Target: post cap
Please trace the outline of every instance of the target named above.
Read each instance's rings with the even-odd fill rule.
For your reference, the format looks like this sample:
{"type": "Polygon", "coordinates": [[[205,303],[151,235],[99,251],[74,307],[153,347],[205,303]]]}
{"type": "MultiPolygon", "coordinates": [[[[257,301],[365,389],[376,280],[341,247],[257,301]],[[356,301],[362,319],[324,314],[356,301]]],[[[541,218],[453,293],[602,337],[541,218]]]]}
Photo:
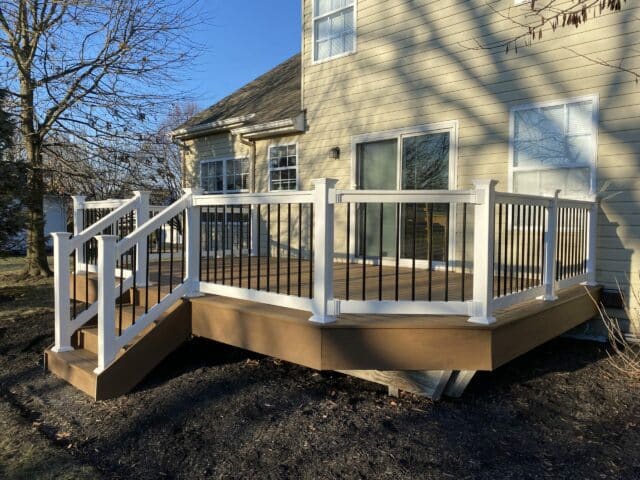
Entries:
{"type": "Polygon", "coordinates": [[[489,188],[493,189],[499,183],[498,180],[492,179],[474,179],[472,182],[475,187],[478,188],[489,188]]]}
{"type": "Polygon", "coordinates": [[[183,190],[184,194],[199,195],[201,195],[203,192],[202,188],[198,187],[184,187],[183,190]]]}
{"type": "Polygon", "coordinates": [[[71,197],[73,202],[74,208],[75,209],[82,208],[80,207],[84,206],[86,200],[86,196],[84,195],[72,195],[71,197]]]}
{"type": "Polygon", "coordinates": [[[328,178],[317,178],[311,180],[312,185],[326,185],[330,187],[332,187],[336,185],[338,181],[338,179],[328,178]]]}
{"type": "Polygon", "coordinates": [[[60,239],[67,240],[71,238],[72,234],[73,233],[67,232],[52,232],[49,234],[52,238],[56,239],[60,239]]]}

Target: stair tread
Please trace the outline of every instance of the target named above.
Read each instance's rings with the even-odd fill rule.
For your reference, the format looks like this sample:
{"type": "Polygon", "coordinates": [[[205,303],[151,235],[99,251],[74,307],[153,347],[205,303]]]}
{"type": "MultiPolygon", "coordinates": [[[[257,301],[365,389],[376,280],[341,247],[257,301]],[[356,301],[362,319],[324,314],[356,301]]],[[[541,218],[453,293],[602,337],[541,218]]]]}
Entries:
{"type": "Polygon", "coordinates": [[[97,365],[97,355],[94,353],[84,349],[75,349],[67,352],[56,353],[57,356],[70,366],[78,368],[94,375],[94,370],[97,365]]]}

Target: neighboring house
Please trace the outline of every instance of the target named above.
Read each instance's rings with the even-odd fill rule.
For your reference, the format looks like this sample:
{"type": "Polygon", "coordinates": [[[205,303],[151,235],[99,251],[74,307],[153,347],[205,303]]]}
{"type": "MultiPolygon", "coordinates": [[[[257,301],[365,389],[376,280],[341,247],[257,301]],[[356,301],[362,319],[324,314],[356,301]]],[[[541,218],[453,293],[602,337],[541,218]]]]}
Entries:
{"type": "MultiPolygon", "coordinates": [[[[619,281],[628,295],[628,279],[637,284],[639,256],[637,203],[640,195],[640,92],[635,76],[624,71],[640,68],[633,50],[640,40],[637,22],[638,6],[625,4],[622,11],[593,18],[579,28],[561,28],[515,53],[504,48],[484,49],[477,45],[502,44],[519,30],[515,22],[526,22],[530,2],[503,0],[494,2],[452,1],[304,0],[302,52],[201,113],[173,133],[183,143],[187,185],[201,186],[207,193],[256,192],[311,188],[311,178],[336,177],[339,188],[414,189],[468,189],[474,179],[491,178],[498,180],[497,190],[547,195],[560,188],[560,197],[589,198],[599,193],[601,200],[598,235],[598,281],[613,293],[619,281]]],[[[376,239],[371,240],[371,251],[377,248],[376,239]]],[[[394,223],[392,214],[384,221],[394,223]]]]}

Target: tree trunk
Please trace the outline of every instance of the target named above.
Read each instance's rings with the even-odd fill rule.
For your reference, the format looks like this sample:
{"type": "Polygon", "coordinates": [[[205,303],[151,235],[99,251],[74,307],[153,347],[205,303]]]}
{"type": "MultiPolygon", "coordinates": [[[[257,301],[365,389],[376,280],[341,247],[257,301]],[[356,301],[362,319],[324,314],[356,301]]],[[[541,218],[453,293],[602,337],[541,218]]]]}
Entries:
{"type": "Polygon", "coordinates": [[[25,276],[33,277],[48,276],[53,275],[47,261],[44,234],[44,214],[43,210],[44,188],[41,141],[40,136],[36,130],[34,114],[34,98],[32,82],[28,79],[21,79],[21,109],[20,122],[22,137],[25,149],[28,171],[25,200],[25,206],[27,210],[27,243],[25,267],[23,272],[25,276]]]}

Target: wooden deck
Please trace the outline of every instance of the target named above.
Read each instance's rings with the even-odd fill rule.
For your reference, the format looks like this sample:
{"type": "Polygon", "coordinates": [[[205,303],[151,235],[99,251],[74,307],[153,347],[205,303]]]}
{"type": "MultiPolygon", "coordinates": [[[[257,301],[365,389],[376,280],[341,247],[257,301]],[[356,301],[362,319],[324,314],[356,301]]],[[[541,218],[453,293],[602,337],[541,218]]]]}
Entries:
{"type": "MultiPolygon", "coordinates": [[[[340,314],[336,322],[328,325],[319,325],[309,322],[309,312],[210,295],[192,300],[192,332],[196,335],[322,370],[491,370],[594,317],[598,312],[583,285],[560,290],[558,300],[551,302],[533,300],[496,312],[497,323],[487,326],[471,324],[466,316],[340,314]]],[[[395,265],[387,266],[350,264],[347,278],[347,263],[335,263],[334,268],[334,297],[346,300],[348,284],[350,299],[370,299],[395,300],[397,277],[398,300],[428,300],[431,285],[431,300],[470,300],[473,278],[470,274],[463,276],[459,273],[400,267],[397,276],[395,265]]],[[[261,258],[259,288],[267,291],[267,277],[270,291],[290,294],[308,296],[312,279],[309,263],[292,259],[290,264],[281,258],[279,273],[277,259],[269,259],[269,276],[266,267],[266,258],[261,258]]],[[[237,256],[233,264],[233,275],[229,259],[215,263],[210,259],[209,269],[204,262],[201,279],[219,282],[229,285],[248,287],[249,269],[246,257],[241,268],[237,256]]],[[[252,259],[250,287],[257,288],[257,257],[252,259]]],[[[513,280],[533,284],[533,275],[513,280]]],[[[590,288],[591,294],[598,297],[600,288],[590,288]]]]}
{"type": "MultiPolygon", "coordinates": [[[[396,282],[399,300],[468,300],[472,298],[472,274],[466,273],[463,278],[462,273],[451,271],[446,273],[441,269],[428,270],[424,268],[399,267],[396,275],[395,265],[383,265],[355,263],[335,262],[334,267],[334,296],[339,299],[396,300],[396,282]]],[[[231,258],[207,261],[203,259],[200,277],[202,281],[306,297],[310,297],[312,282],[312,266],[308,260],[278,258],[254,257],[241,259],[237,257],[231,258]]],[[[151,279],[157,279],[157,266],[151,272],[151,279]]],[[[166,271],[161,281],[166,282],[166,271]]]]}
{"type": "MultiPolygon", "coordinates": [[[[155,322],[152,333],[139,336],[133,344],[122,350],[115,363],[99,376],[95,374],[97,343],[97,328],[89,324],[78,332],[75,351],[59,354],[47,350],[48,369],[96,398],[108,398],[127,392],[165,356],[192,335],[198,336],[320,370],[335,370],[388,385],[391,393],[399,388],[437,398],[444,393],[455,396],[461,393],[476,370],[490,371],[547,341],[594,317],[598,312],[588,294],[599,297],[599,289],[576,286],[559,291],[557,301],[533,300],[496,312],[497,322],[488,326],[469,323],[467,316],[340,314],[334,323],[323,325],[309,322],[310,312],[214,295],[192,298],[182,304],[179,315],[170,315],[165,322],[155,322]]],[[[432,300],[458,300],[470,298],[473,278],[468,274],[463,279],[461,273],[425,270],[402,267],[386,266],[350,264],[348,278],[346,263],[335,263],[334,288],[336,298],[347,299],[347,277],[350,299],[372,299],[395,300],[397,278],[398,299],[403,300],[427,300],[430,286],[432,300]]],[[[236,257],[232,266],[229,259],[202,265],[202,280],[223,282],[235,286],[250,287],[286,294],[308,296],[312,277],[309,263],[281,259],[279,270],[277,259],[261,258],[259,282],[257,258],[253,258],[250,268],[245,257],[240,270],[240,260],[236,257]]],[[[153,284],[147,290],[139,289],[126,298],[138,307],[124,309],[126,323],[131,312],[144,310],[145,301],[155,302],[167,293],[172,272],[174,286],[179,283],[183,271],[177,260],[172,266],[152,264],[149,277],[153,284]]],[[[88,286],[90,298],[95,290],[95,276],[90,275],[88,281],[78,279],[76,291],[82,299],[88,286]]]]}

